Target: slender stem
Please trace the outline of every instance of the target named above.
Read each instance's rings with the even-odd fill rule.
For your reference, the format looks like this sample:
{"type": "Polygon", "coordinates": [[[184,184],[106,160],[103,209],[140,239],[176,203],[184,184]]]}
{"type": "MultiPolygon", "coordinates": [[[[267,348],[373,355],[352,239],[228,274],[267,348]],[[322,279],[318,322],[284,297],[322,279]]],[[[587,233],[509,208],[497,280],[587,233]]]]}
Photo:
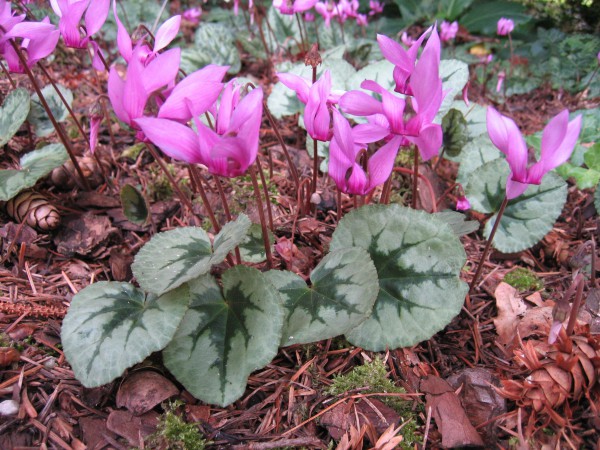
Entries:
{"type": "Polygon", "coordinates": [[[280,144],[288,162],[291,174],[294,180],[295,185],[297,190],[300,190],[300,182],[299,178],[298,173],[289,153],[286,145],[281,136],[279,132],[278,127],[274,119],[271,114],[266,102],[263,102],[264,111],[267,118],[274,132],[279,143],[280,144]]]}
{"type": "MultiPolygon", "coordinates": [[[[102,110],[103,114],[105,118],[112,146],[115,148],[116,146],[116,142],[114,134],[112,128],[110,115],[107,108],[105,98],[106,98],[105,94],[101,94],[99,100],[102,110]]],[[[100,87],[100,82],[98,74],[92,63],[92,73],[94,77],[94,80],[99,91],[101,91],[100,87]]],[[[99,57],[100,57],[107,71],[109,71],[108,65],[102,55],[98,50],[99,57]]],[[[87,53],[91,60],[92,58],[91,53],[87,53]]]]}
{"type": "Polygon", "coordinates": [[[598,72],[600,68],[600,62],[599,60],[599,64],[595,69],[591,75],[588,81],[584,87],[577,96],[577,98],[581,97],[586,90],[588,89],[592,82],[594,78],[598,72]]]}
{"type": "Polygon", "coordinates": [[[271,57],[267,42],[265,37],[263,28],[262,23],[263,19],[261,15],[260,17],[257,21],[258,23],[258,27],[260,38],[261,41],[265,50],[266,58],[269,61],[271,61],[271,57]]]}
{"type": "Polygon", "coordinates": [[[273,218],[271,208],[271,204],[269,196],[268,188],[266,182],[265,176],[261,164],[257,155],[256,163],[258,172],[260,177],[263,190],[265,197],[265,202],[267,210],[267,213],[269,221],[269,227],[271,231],[274,231],[273,218]]]}
{"type": "Polygon", "coordinates": [[[0,67],[6,76],[10,83],[13,89],[16,89],[17,87],[14,81],[10,75],[10,73],[8,70],[0,60],[0,67]]]}
{"type": "MultiPolygon", "coordinates": [[[[510,50],[510,58],[509,73],[509,77],[512,77],[513,71],[513,58],[514,60],[513,51],[513,44],[512,40],[511,33],[508,33],[509,44],[510,50]]],[[[506,79],[505,82],[506,84],[506,79]]]]}
{"type": "Polygon", "coordinates": [[[508,203],[508,197],[505,195],[504,199],[498,212],[494,224],[480,260],[477,270],[470,284],[469,288],[469,292],[473,291],[473,290],[476,285],[481,274],[484,262],[488,254],[494,237],[505,209],[508,203]]]}
{"type": "Polygon", "coordinates": [[[263,239],[267,260],[267,268],[270,269],[273,267],[273,260],[270,247],[270,243],[266,224],[261,196],[256,176],[255,169],[253,166],[249,166],[249,172],[251,177],[257,203],[257,207],[261,224],[263,239]]]}
{"type": "MultiPolygon", "coordinates": [[[[232,222],[232,217],[230,211],[225,193],[221,182],[220,177],[215,175],[215,183],[219,192],[223,206],[227,222],[232,222]]],[[[234,251],[235,253],[237,264],[241,264],[241,257],[240,252],[238,247],[236,246],[234,251]]]]}
{"type": "Polygon", "coordinates": [[[342,204],[341,190],[338,188],[336,188],[337,196],[337,218],[338,224],[342,217],[342,207],[341,202],[342,204]]]}
{"type": "Polygon", "coordinates": [[[64,132],[63,128],[56,120],[33,74],[27,65],[27,62],[20,49],[16,43],[11,38],[9,41],[16,53],[39,98],[40,102],[57,133],[61,141],[65,147],[82,183],[82,186],[87,190],[91,190],[88,180],[85,178],[73,151],[70,142],[64,132]]]}
{"type": "MultiPolygon", "coordinates": [[[[80,122],[76,117],[71,107],[52,77],[41,63],[38,60],[37,65],[48,80],[66,108],[71,118],[75,124],[81,136],[84,140],[91,153],[91,149],[89,140],[80,122]]],[[[105,170],[104,166],[99,159],[98,154],[94,152],[92,154],[100,170],[102,177],[109,186],[113,187],[111,182],[105,170]]]]}
{"type": "Polygon", "coordinates": [[[382,190],[380,201],[381,204],[389,204],[389,200],[391,189],[392,180],[392,176],[390,173],[390,175],[384,184],[382,190]]]}
{"type": "Polygon", "coordinates": [[[438,199],[436,203],[436,206],[439,206],[443,199],[458,186],[459,186],[459,183],[453,183],[450,187],[446,189],[443,193],[438,199]]]}
{"type": "MultiPolygon", "coordinates": [[[[425,183],[426,187],[427,186],[430,193],[430,197],[432,204],[432,212],[437,212],[435,192],[433,187],[430,181],[422,174],[420,173],[416,175],[425,183]]],[[[395,172],[407,174],[414,176],[414,172],[410,169],[403,167],[394,167],[393,171],[395,172]]],[[[388,194],[387,202],[389,203],[389,196],[388,194]]]]}
{"type": "Polygon", "coordinates": [[[190,211],[193,215],[193,205],[190,199],[185,195],[172,175],[169,171],[163,160],[153,146],[153,145],[147,142],[144,142],[145,146],[159,165],[161,169],[171,184],[173,188],[177,194],[180,200],[190,211]]]}
{"type": "Polygon", "coordinates": [[[302,29],[299,13],[295,13],[297,23],[299,30],[301,42],[301,51],[302,53],[306,53],[307,45],[302,29]]]}
{"type": "Polygon", "coordinates": [[[580,308],[583,295],[584,282],[583,277],[578,278],[576,295],[571,308],[569,319],[567,326],[566,331],[567,336],[570,336],[573,332],[577,319],[578,313],[580,308]]]}
{"type": "Polygon", "coordinates": [[[414,148],[414,166],[413,185],[412,196],[413,194],[412,201],[412,209],[416,209],[417,205],[418,189],[418,178],[419,172],[418,174],[419,164],[419,153],[418,149],[414,148]]]}
{"type": "Polygon", "coordinates": [[[214,229],[217,234],[221,228],[215,216],[207,196],[202,182],[202,178],[196,167],[190,164],[188,167],[190,173],[196,185],[208,214],[214,229]]]}

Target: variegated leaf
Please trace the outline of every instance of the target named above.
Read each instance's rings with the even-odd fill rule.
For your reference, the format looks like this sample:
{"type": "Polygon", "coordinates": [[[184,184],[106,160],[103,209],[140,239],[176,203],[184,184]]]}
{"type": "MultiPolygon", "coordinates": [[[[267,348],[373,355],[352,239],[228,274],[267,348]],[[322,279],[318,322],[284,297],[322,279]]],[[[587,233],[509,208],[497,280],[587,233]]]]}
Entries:
{"type": "Polygon", "coordinates": [[[243,266],[236,266],[222,275],[222,289],[211,275],[202,276],[189,283],[191,298],[190,307],[173,339],[163,352],[165,364],[174,376],[196,397],[208,403],[227,406],[243,395],[249,374],[269,363],[277,352],[281,336],[283,313],[280,295],[262,273],[255,269],[243,266]]]}
{"type": "Polygon", "coordinates": [[[150,292],[161,294],[175,288],[188,281],[208,272],[212,266],[223,261],[229,252],[233,250],[244,238],[251,224],[247,216],[242,214],[235,220],[225,225],[216,237],[212,247],[208,235],[203,229],[196,227],[187,227],[171,230],[155,235],[138,253],[132,266],[132,270],[142,288],[150,292]]]}
{"type": "Polygon", "coordinates": [[[430,337],[447,325],[460,310],[467,290],[466,283],[459,279],[459,273],[466,260],[465,252],[458,238],[449,226],[432,215],[396,205],[371,205],[352,211],[342,219],[333,235],[330,247],[332,251],[355,246],[366,249],[374,263],[379,277],[379,289],[373,312],[370,317],[346,334],[349,341],[355,345],[374,351],[413,345],[430,337]]]}
{"type": "Polygon", "coordinates": [[[370,314],[378,292],[378,282],[376,269],[367,252],[363,249],[356,247],[335,251],[327,255],[311,273],[311,286],[309,287],[301,277],[291,272],[274,270],[267,272],[267,276],[282,295],[286,317],[283,328],[282,341],[283,346],[299,343],[307,343],[330,338],[344,334],[364,321],[370,314]]]}
{"type": "Polygon", "coordinates": [[[129,283],[111,282],[98,282],[87,287],[74,296],[67,314],[63,321],[61,338],[65,354],[78,380],[86,387],[93,387],[105,384],[120,376],[126,369],[142,361],[152,353],[163,349],[173,336],[187,309],[189,298],[189,291],[186,285],[159,297],[152,294],[146,294],[129,283]]]}

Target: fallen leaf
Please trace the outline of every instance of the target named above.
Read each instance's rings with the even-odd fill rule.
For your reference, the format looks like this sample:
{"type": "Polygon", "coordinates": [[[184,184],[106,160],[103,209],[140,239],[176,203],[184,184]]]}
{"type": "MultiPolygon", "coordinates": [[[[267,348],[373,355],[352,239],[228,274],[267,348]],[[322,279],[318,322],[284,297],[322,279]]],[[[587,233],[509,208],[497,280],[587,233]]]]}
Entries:
{"type": "Polygon", "coordinates": [[[498,429],[494,419],[507,412],[506,401],[497,391],[493,386],[500,387],[501,385],[500,380],[493,375],[490,371],[482,368],[467,368],[447,378],[448,383],[456,390],[460,389],[458,396],[472,424],[477,427],[484,435],[485,440],[488,445],[492,442],[496,442],[496,433],[498,429]],[[480,424],[488,424],[481,428],[480,424]]]}
{"type": "Polygon", "coordinates": [[[96,253],[104,247],[106,247],[111,239],[118,234],[117,228],[112,227],[109,217],[87,213],[79,217],[66,219],[63,227],[57,235],[54,240],[58,252],[67,256],[72,256],[76,254],[85,255],[96,253]]]}
{"type": "Polygon", "coordinates": [[[135,416],[128,411],[114,410],[109,415],[106,424],[107,428],[114,433],[126,439],[131,446],[140,447],[142,444],[141,440],[153,433],[156,429],[159,416],[154,410],[140,416],[135,416]]]}
{"type": "Polygon", "coordinates": [[[133,414],[137,416],[145,413],[151,410],[157,405],[171,397],[179,394],[179,391],[173,383],[158,373],[153,371],[144,370],[135,372],[128,376],[119,389],[116,399],[116,405],[119,407],[125,407],[133,414]]]}
{"type": "Polygon", "coordinates": [[[543,306],[541,307],[536,307],[528,309],[518,323],[517,328],[518,333],[522,340],[534,335],[546,337],[553,321],[552,311],[554,307],[550,306],[543,306]]]}
{"type": "Polygon", "coordinates": [[[14,348],[10,347],[0,347],[0,367],[5,367],[10,365],[20,360],[20,352],[14,348]]]}
{"type": "Polygon", "coordinates": [[[479,434],[471,423],[458,397],[454,392],[452,388],[445,380],[433,375],[429,375],[421,381],[420,388],[421,392],[426,393],[426,407],[428,411],[431,407],[432,414],[442,438],[442,446],[446,448],[453,448],[467,446],[483,446],[484,442],[479,434]]]}
{"type": "Polygon", "coordinates": [[[88,449],[103,448],[105,447],[98,445],[105,442],[104,435],[107,435],[112,438],[116,438],[116,435],[108,430],[106,425],[107,421],[104,419],[96,417],[84,417],[79,419],[79,425],[81,430],[82,438],[88,449]]]}
{"type": "Polygon", "coordinates": [[[8,334],[11,339],[15,341],[20,341],[32,335],[37,329],[37,325],[33,323],[26,322],[24,323],[20,323],[15,326],[8,334]]]}
{"type": "Polygon", "coordinates": [[[496,302],[498,313],[497,317],[493,321],[499,338],[499,342],[504,345],[510,344],[515,337],[518,324],[520,320],[520,316],[524,314],[527,308],[523,300],[517,294],[517,290],[508,284],[503,282],[497,286],[494,294],[496,302]]]}

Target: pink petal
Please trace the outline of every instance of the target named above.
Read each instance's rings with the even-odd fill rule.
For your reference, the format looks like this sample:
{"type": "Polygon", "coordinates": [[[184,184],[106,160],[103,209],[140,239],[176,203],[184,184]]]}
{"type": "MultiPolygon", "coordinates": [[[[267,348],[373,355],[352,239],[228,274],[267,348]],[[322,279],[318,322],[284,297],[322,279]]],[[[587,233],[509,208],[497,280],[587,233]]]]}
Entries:
{"type": "Polygon", "coordinates": [[[92,0],[86,12],[85,17],[85,23],[87,35],[90,36],[98,32],[106,20],[108,15],[110,4],[110,0],[92,0]]]}
{"type": "Polygon", "coordinates": [[[356,154],[354,150],[355,146],[352,137],[352,130],[348,121],[340,112],[335,109],[332,110],[333,120],[333,134],[341,150],[349,160],[355,161],[354,160],[356,154]]]}
{"type": "Polygon", "coordinates": [[[30,67],[40,59],[44,58],[52,53],[57,46],[60,35],[60,31],[56,29],[42,37],[36,38],[31,40],[27,48],[28,58],[28,66],[30,67]]]}
{"type": "Polygon", "coordinates": [[[373,97],[361,91],[355,90],[346,93],[340,98],[339,103],[340,108],[346,113],[361,116],[367,116],[375,114],[383,114],[383,108],[382,103],[377,100],[373,97]]]}
{"type": "Polygon", "coordinates": [[[113,66],[110,70],[108,80],[108,95],[115,113],[118,119],[125,123],[130,123],[130,119],[128,114],[123,105],[125,82],[118,74],[116,69],[113,66]]]}
{"type": "Polygon", "coordinates": [[[224,135],[227,131],[230,125],[231,117],[233,111],[239,100],[239,86],[235,85],[235,80],[232,80],[226,84],[222,92],[218,112],[216,118],[216,122],[215,131],[220,135],[224,135]]]}
{"type": "Polygon", "coordinates": [[[545,170],[548,171],[566,162],[570,157],[577,141],[581,129],[582,121],[582,116],[580,115],[568,123],[568,111],[564,110],[552,119],[545,128],[543,133],[541,145],[541,156],[540,160],[544,163],[545,170]]]}
{"type": "Polygon", "coordinates": [[[527,183],[523,183],[516,181],[512,179],[512,173],[508,178],[506,184],[506,195],[509,200],[513,199],[519,196],[524,193],[527,189],[529,185],[527,183]]]}
{"type": "Polygon", "coordinates": [[[142,73],[142,80],[144,88],[148,93],[154,92],[161,87],[168,85],[174,81],[179,69],[181,50],[180,48],[173,48],[159,55],[150,62],[144,69],[142,73]]]}
{"type": "Polygon", "coordinates": [[[179,30],[181,22],[181,16],[177,15],[169,19],[162,24],[157,31],[155,37],[155,41],[153,51],[157,52],[161,50],[167,46],[173,40],[177,34],[179,30]]]}
{"type": "Polygon", "coordinates": [[[135,120],[135,122],[142,130],[147,138],[160,148],[167,155],[177,160],[185,161],[189,163],[203,163],[200,156],[198,137],[189,127],[172,120],[156,118],[144,117],[135,120]]]}
{"type": "Polygon", "coordinates": [[[123,92],[123,106],[129,116],[129,125],[133,126],[132,121],[137,118],[142,117],[146,103],[149,97],[150,92],[146,91],[143,84],[143,67],[141,61],[135,58],[132,58],[129,64],[123,92]]]}
{"type": "Polygon", "coordinates": [[[82,36],[81,35],[79,23],[88,4],[88,1],[79,1],[70,4],[63,12],[62,16],[59,22],[59,28],[62,35],[67,46],[77,48],[81,47],[82,36]]]}
{"type": "Polygon", "coordinates": [[[419,134],[417,137],[407,136],[406,139],[415,144],[419,149],[420,154],[423,161],[427,161],[438,154],[442,144],[443,137],[443,133],[440,125],[436,124],[429,124],[421,129],[419,134]]]}
{"type": "Polygon", "coordinates": [[[99,46],[95,41],[91,41],[92,53],[93,54],[92,59],[92,65],[97,71],[104,72],[106,68],[101,57],[103,55],[102,51],[99,46]]]}
{"type": "Polygon", "coordinates": [[[487,114],[487,122],[488,134],[494,145],[502,151],[506,156],[513,175],[513,180],[524,182],[527,180],[527,168],[528,154],[525,142],[517,126],[512,119],[502,116],[492,107],[488,107],[487,114]]]}
{"type": "Polygon", "coordinates": [[[370,191],[377,186],[384,183],[389,177],[392,171],[401,141],[401,137],[396,136],[374,153],[370,158],[368,162],[369,183],[365,193],[370,191]]]}
{"type": "Polygon", "coordinates": [[[90,133],[89,140],[90,150],[92,154],[94,154],[98,141],[98,136],[100,125],[102,121],[102,116],[93,116],[90,121],[90,133]]]}
{"type": "Polygon", "coordinates": [[[308,100],[310,87],[308,81],[303,78],[293,74],[289,73],[277,73],[280,82],[281,82],[287,87],[295,91],[299,99],[302,103],[306,104],[308,100]]]}
{"type": "Polygon", "coordinates": [[[113,5],[113,13],[117,26],[117,44],[119,51],[121,55],[125,60],[125,61],[129,62],[133,51],[131,38],[128,33],[126,29],[122,23],[119,19],[116,10],[116,0],[114,0],[113,5]]]}
{"type": "Polygon", "coordinates": [[[352,132],[353,139],[355,142],[366,143],[370,143],[378,141],[387,137],[390,133],[390,129],[373,123],[369,123],[367,124],[360,124],[353,127],[352,132]]]}
{"type": "Polygon", "coordinates": [[[254,89],[250,92],[239,102],[232,115],[229,130],[241,130],[245,125],[249,128],[256,129],[258,136],[258,131],[262,120],[263,102],[263,90],[259,87],[254,89]]]}
{"type": "Polygon", "coordinates": [[[378,34],[377,39],[381,52],[386,59],[396,66],[402,67],[406,70],[412,71],[412,66],[414,66],[414,60],[400,44],[394,40],[382,34],[378,34]]]}
{"type": "Polygon", "coordinates": [[[355,163],[352,166],[352,171],[346,183],[346,192],[351,194],[360,195],[364,195],[367,191],[368,185],[368,181],[367,176],[362,167],[359,164],[355,163]]]}

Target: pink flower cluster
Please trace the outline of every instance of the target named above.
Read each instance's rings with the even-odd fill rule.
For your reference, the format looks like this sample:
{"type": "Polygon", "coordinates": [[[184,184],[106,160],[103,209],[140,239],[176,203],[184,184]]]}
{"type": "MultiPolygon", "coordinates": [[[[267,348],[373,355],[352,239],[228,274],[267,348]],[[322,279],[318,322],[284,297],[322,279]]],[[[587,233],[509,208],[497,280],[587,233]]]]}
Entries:
{"type": "Polygon", "coordinates": [[[9,71],[16,73],[24,73],[25,69],[22,65],[17,53],[12,44],[20,40],[20,51],[26,54],[27,66],[32,67],[35,63],[51,54],[57,45],[60,36],[60,32],[55,26],[51,24],[48,16],[39,22],[35,22],[25,21],[25,14],[19,15],[14,15],[11,10],[11,3],[4,0],[0,0],[0,56],[4,58],[8,65],[9,71]]]}
{"type": "Polygon", "coordinates": [[[442,127],[432,122],[443,101],[442,82],[439,75],[440,53],[440,42],[436,29],[431,26],[407,51],[397,42],[383,35],[378,36],[379,46],[385,57],[394,64],[394,78],[396,82],[396,91],[404,95],[400,97],[390,92],[371,79],[363,81],[361,88],[371,91],[376,97],[359,90],[350,91],[340,96],[332,93],[330,75],[327,71],[312,85],[296,75],[288,74],[277,74],[284,84],[297,92],[299,100],[306,104],[304,120],[308,133],[315,139],[330,142],[329,173],[340,190],[347,193],[365,195],[382,183],[390,176],[398,150],[402,146],[416,145],[425,161],[438,153],[442,143],[442,127]],[[343,113],[366,117],[367,123],[352,126],[339,110],[333,107],[337,103],[343,113]],[[383,145],[370,156],[369,144],[382,141],[383,145]],[[419,58],[418,54],[423,42],[428,38],[419,58]]]}
{"type": "Polygon", "coordinates": [[[180,15],[171,18],[158,28],[152,48],[143,40],[134,43],[114,10],[115,18],[118,28],[118,49],[128,65],[124,79],[113,66],[110,71],[108,86],[109,97],[116,115],[123,122],[138,131],[138,139],[147,139],[155,144],[165,153],[175,159],[204,165],[215,175],[233,177],[243,174],[254,161],[258,150],[259,129],[262,117],[262,89],[256,88],[242,98],[242,88],[233,80],[225,85],[222,81],[229,67],[225,66],[210,65],[190,74],[177,83],[176,79],[179,69],[181,50],[177,48],[164,50],[177,35],[181,20],[180,15]],[[200,120],[200,116],[210,113],[215,123],[214,129],[200,120]],[[187,124],[191,121],[194,125],[195,130],[187,124]]]}

